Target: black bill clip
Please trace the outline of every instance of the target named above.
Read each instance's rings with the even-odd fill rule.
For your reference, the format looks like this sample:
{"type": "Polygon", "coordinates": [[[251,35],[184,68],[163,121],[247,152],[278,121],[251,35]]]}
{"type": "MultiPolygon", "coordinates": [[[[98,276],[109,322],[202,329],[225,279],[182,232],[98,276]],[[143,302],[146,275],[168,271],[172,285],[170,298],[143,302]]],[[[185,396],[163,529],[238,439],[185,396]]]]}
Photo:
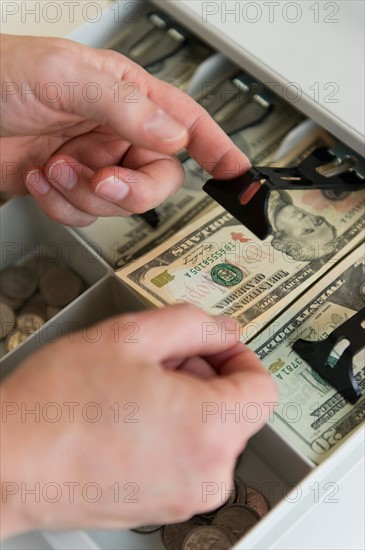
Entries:
{"type": "Polygon", "coordinates": [[[273,108],[270,93],[261,86],[247,74],[242,72],[217,84],[216,88],[209,93],[197,100],[208,112],[228,135],[244,130],[261,122],[270,113],[273,108]]]}
{"type": "Polygon", "coordinates": [[[158,212],[154,209],[153,209],[137,215],[146,222],[151,228],[155,229],[159,226],[160,218],[158,212]]]}
{"type": "MultiPolygon", "coordinates": [[[[265,166],[253,167],[239,177],[229,180],[210,179],[203,185],[203,190],[222,206],[261,240],[267,238],[271,231],[271,227],[268,215],[268,200],[271,191],[280,190],[294,190],[317,189],[328,192],[355,191],[365,188],[365,177],[361,175],[353,168],[343,171],[327,170],[324,168],[345,165],[346,157],[341,159],[325,146],[315,150],[296,167],[283,167],[265,166]]],[[[346,156],[356,161],[354,157],[346,156]]]]}
{"type": "Polygon", "coordinates": [[[353,358],[364,346],[364,337],[365,307],[334,330],[326,339],[316,342],[301,339],[297,340],[292,346],[294,351],[304,360],[325,380],[343,396],[348,401],[353,404],[357,402],[361,395],[361,391],[355,379],[353,371],[353,358]],[[331,353],[335,346],[344,339],[348,340],[349,344],[344,350],[339,358],[336,357],[334,362],[331,353]]]}
{"type": "Polygon", "coordinates": [[[120,44],[116,44],[113,49],[127,56],[145,68],[157,62],[159,62],[177,53],[187,42],[188,36],[185,30],[178,25],[168,16],[160,12],[152,12],[145,16],[139,23],[133,33],[131,33],[120,42],[120,44]]]}
{"type": "MultiPolygon", "coordinates": [[[[212,117],[227,134],[231,135],[261,123],[272,111],[274,107],[269,91],[265,89],[260,85],[246,73],[241,72],[218,83],[213,90],[197,99],[198,103],[203,106],[212,117]]],[[[190,156],[186,149],[178,154],[178,159],[182,162],[186,161],[190,156]]]]}

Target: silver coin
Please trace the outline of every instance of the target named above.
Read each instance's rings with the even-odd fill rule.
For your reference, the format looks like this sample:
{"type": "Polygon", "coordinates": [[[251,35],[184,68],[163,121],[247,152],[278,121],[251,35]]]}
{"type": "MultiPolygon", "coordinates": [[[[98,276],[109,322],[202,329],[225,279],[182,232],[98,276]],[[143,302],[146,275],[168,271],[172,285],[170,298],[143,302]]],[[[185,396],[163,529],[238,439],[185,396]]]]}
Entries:
{"type": "Polygon", "coordinates": [[[24,299],[17,299],[11,298],[7,296],[0,290],[0,301],[10,307],[13,311],[17,310],[22,307],[24,303],[24,299]]]}
{"type": "Polygon", "coordinates": [[[25,341],[29,338],[30,334],[31,333],[20,331],[22,330],[16,330],[15,332],[11,333],[7,336],[6,343],[7,351],[9,352],[17,348],[18,347],[25,341]]]}
{"type": "Polygon", "coordinates": [[[137,528],[131,529],[131,531],[141,534],[149,534],[154,532],[157,531],[162,528],[162,525],[144,525],[146,526],[141,526],[137,528]]]}
{"type": "Polygon", "coordinates": [[[10,307],[4,303],[0,302],[0,340],[4,338],[11,332],[14,327],[15,323],[15,317],[14,313],[10,307]]]}
{"type": "Polygon", "coordinates": [[[226,529],[215,525],[210,525],[208,526],[198,527],[188,534],[183,543],[182,550],[229,550],[234,545],[237,540],[233,533],[226,529]]]}
{"type": "Polygon", "coordinates": [[[253,509],[261,518],[268,513],[270,509],[269,503],[263,494],[254,488],[247,486],[247,497],[246,506],[253,509]]]}
{"type": "Polygon", "coordinates": [[[18,300],[25,300],[33,295],[38,285],[38,278],[35,272],[30,268],[23,266],[14,266],[3,271],[1,275],[0,284],[2,293],[11,298],[18,300]]]}
{"type": "Polygon", "coordinates": [[[29,313],[23,313],[18,316],[16,320],[17,325],[19,329],[23,332],[28,333],[29,335],[38,330],[45,322],[44,318],[41,317],[35,314],[29,313]]]}
{"type": "Polygon", "coordinates": [[[167,550],[181,550],[183,542],[193,529],[203,526],[208,524],[208,521],[202,518],[198,517],[194,517],[184,522],[165,525],[163,532],[163,541],[167,550]]]}
{"type": "Polygon", "coordinates": [[[213,525],[224,527],[234,533],[237,538],[240,538],[259,521],[260,517],[254,510],[244,505],[238,504],[232,504],[219,511],[213,521],[213,525]]]}

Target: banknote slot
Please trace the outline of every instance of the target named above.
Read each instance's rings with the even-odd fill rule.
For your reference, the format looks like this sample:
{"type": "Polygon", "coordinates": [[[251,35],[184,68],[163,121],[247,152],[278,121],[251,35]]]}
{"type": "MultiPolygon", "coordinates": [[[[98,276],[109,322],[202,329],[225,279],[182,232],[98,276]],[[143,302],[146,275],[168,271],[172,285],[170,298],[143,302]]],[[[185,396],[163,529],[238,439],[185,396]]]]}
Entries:
{"type": "Polygon", "coordinates": [[[164,58],[172,56],[183,46],[186,40],[185,36],[176,29],[172,28],[168,29],[156,27],[138,42],[131,47],[127,52],[129,57],[130,57],[144,67],[163,60],[164,58]]]}
{"type": "Polygon", "coordinates": [[[202,96],[197,98],[197,101],[208,111],[227,134],[230,135],[260,123],[271,111],[274,107],[272,101],[269,100],[269,92],[263,86],[256,82],[247,74],[240,71],[237,66],[240,75],[230,78],[224,79],[216,84],[213,88],[205,84],[206,91],[202,96]]]}
{"type": "Polygon", "coordinates": [[[114,50],[129,57],[142,66],[149,72],[155,76],[187,91],[191,80],[200,64],[214,53],[211,47],[207,45],[162,11],[158,11],[150,4],[138,3],[130,21],[125,17],[124,28],[115,36],[106,41],[104,47],[114,50]]]}
{"type": "Polygon", "coordinates": [[[139,10],[137,21],[135,21],[135,14],[133,14],[133,18],[134,22],[133,27],[126,25],[122,32],[111,45],[112,49],[126,55],[132,56],[130,55],[134,48],[136,50],[135,55],[139,55],[138,47],[141,46],[142,54],[149,43],[155,43],[161,35],[161,31],[166,29],[166,20],[156,13],[145,13],[141,10],[139,10]]]}
{"type": "MultiPolygon", "coordinates": [[[[329,177],[319,173],[318,167],[331,163],[336,162],[335,155],[329,148],[321,147],[313,151],[296,166],[292,167],[262,166],[254,166],[238,177],[228,180],[209,179],[203,186],[203,190],[260,239],[264,240],[275,229],[270,221],[269,208],[269,200],[271,191],[275,191],[278,198],[280,190],[286,191],[319,190],[329,199],[333,196],[335,200],[347,197],[349,192],[365,189],[365,178],[358,173],[350,169],[329,177]]],[[[317,220],[319,224],[324,222],[317,220]]]]}
{"type": "MultiPolygon", "coordinates": [[[[145,68],[153,73],[159,73],[162,67],[161,63],[168,58],[174,58],[179,51],[186,46],[191,47],[191,56],[193,56],[195,49],[198,49],[198,41],[172,19],[161,12],[154,12],[152,13],[142,13],[133,28],[127,27],[117,39],[110,42],[107,47],[126,55],[145,68]]],[[[207,47],[206,52],[202,59],[204,59],[212,50],[207,47]]],[[[176,68],[171,67],[171,70],[176,72],[176,68]]]]}
{"type": "Polygon", "coordinates": [[[329,334],[325,339],[318,341],[311,341],[300,338],[293,344],[293,348],[315,371],[344,397],[350,403],[354,404],[361,398],[361,389],[354,375],[354,358],[364,347],[364,334],[361,325],[364,321],[365,313],[365,307],[344,322],[329,334]]]}

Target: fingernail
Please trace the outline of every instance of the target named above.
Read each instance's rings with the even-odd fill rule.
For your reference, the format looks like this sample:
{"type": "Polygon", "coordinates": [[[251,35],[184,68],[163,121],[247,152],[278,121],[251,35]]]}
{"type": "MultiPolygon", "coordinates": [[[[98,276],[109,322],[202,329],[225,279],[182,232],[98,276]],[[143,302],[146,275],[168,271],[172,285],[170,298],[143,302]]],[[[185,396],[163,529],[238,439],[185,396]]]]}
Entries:
{"type": "Polygon", "coordinates": [[[99,196],[108,200],[114,201],[118,201],[124,198],[129,192],[129,188],[127,184],[123,181],[116,178],[112,176],[102,181],[97,185],[95,189],[95,193],[99,196]]]}
{"type": "Polygon", "coordinates": [[[26,185],[32,188],[34,191],[36,193],[43,196],[50,190],[50,185],[44,177],[40,170],[34,170],[29,173],[26,178],[26,185]]]}
{"type": "Polygon", "coordinates": [[[153,113],[147,119],[144,124],[145,130],[154,136],[160,139],[167,140],[175,140],[181,138],[185,135],[187,131],[185,127],[181,124],[170,117],[162,110],[158,110],[153,113]]]}
{"type": "Polygon", "coordinates": [[[77,182],[76,174],[72,167],[64,161],[61,160],[54,163],[48,168],[47,175],[50,181],[52,181],[58,184],[62,187],[67,190],[73,189],[77,182]]]}

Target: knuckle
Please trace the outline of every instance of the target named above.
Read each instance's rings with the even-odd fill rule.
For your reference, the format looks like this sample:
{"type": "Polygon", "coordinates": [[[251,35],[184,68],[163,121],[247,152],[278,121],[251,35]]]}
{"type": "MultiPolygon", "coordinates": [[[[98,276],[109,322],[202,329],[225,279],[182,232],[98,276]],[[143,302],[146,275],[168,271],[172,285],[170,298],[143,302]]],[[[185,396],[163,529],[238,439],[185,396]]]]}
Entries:
{"type": "Polygon", "coordinates": [[[74,65],[75,61],[75,54],[71,51],[61,41],[53,45],[55,46],[49,50],[42,53],[42,58],[41,60],[43,73],[46,74],[48,79],[54,80],[58,82],[60,79],[60,72],[67,70],[74,65]]]}

